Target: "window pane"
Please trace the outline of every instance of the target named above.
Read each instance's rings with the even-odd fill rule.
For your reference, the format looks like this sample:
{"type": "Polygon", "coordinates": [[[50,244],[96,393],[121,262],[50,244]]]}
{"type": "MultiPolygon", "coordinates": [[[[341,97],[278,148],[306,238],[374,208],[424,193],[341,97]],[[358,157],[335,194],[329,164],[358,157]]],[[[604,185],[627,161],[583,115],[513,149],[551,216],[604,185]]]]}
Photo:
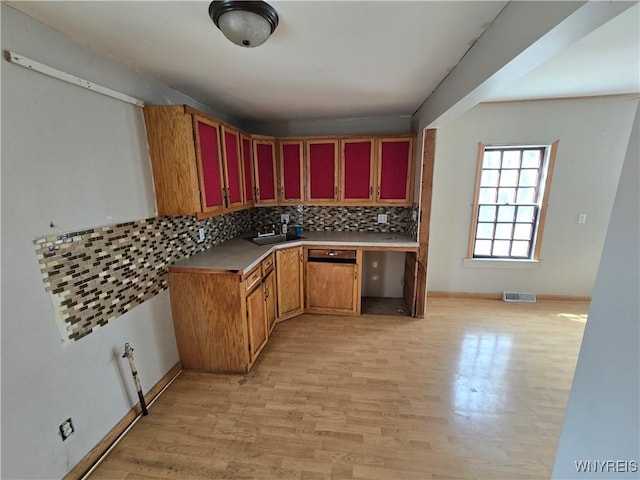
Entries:
{"type": "Polygon", "coordinates": [[[515,199],[515,193],[516,189],[514,188],[500,188],[498,192],[498,199],[497,203],[514,203],[515,199]]]}
{"type": "Polygon", "coordinates": [[[514,239],[523,240],[531,240],[532,224],[516,224],[513,237],[514,239]]]}
{"type": "Polygon", "coordinates": [[[498,216],[498,221],[501,222],[512,222],[513,220],[514,215],[515,211],[515,207],[513,206],[501,206],[499,207],[498,216]]]}
{"type": "Polygon", "coordinates": [[[475,245],[474,252],[474,256],[489,256],[491,253],[491,240],[476,240],[475,245]]]}
{"type": "Polygon", "coordinates": [[[485,151],[483,161],[483,168],[500,168],[500,159],[501,155],[500,151],[485,151]]]}
{"type": "Polygon", "coordinates": [[[481,178],[481,186],[498,186],[499,172],[498,170],[483,170],[481,178]]]}
{"type": "Polygon", "coordinates": [[[540,168],[540,160],[541,150],[526,150],[523,152],[522,167],[525,168],[540,168]]]}
{"type": "Polygon", "coordinates": [[[511,255],[518,257],[529,257],[529,246],[530,242],[526,241],[514,241],[513,244],[511,255]]]}
{"type": "Polygon", "coordinates": [[[520,168],[520,150],[512,150],[510,151],[505,151],[503,158],[502,168],[516,168],[514,169],[520,168]]]}
{"type": "Polygon", "coordinates": [[[500,177],[500,186],[518,186],[518,170],[502,170],[500,177]]]}
{"type": "Polygon", "coordinates": [[[511,239],[512,225],[513,224],[508,223],[506,224],[497,224],[496,227],[496,233],[495,238],[498,239],[511,239]]]}
{"type": "Polygon", "coordinates": [[[493,239],[493,235],[494,225],[493,223],[478,223],[477,233],[476,238],[487,239],[493,239]]]}
{"type": "Polygon", "coordinates": [[[517,203],[535,203],[536,188],[527,187],[527,188],[518,188],[517,203]]]}
{"type": "Polygon", "coordinates": [[[533,187],[537,186],[538,174],[538,170],[534,169],[523,169],[520,173],[519,186],[523,187],[533,187]]]}
{"type": "Polygon", "coordinates": [[[478,220],[481,222],[486,222],[488,221],[493,222],[495,219],[496,211],[496,207],[494,206],[480,206],[478,220]]]}
{"type": "Polygon", "coordinates": [[[519,222],[532,222],[534,218],[534,206],[519,206],[518,209],[516,221],[519,222]]]}
{"type": "Polygon", "coordinates": [[[492,255],[496,256],[500,256],[504,257],[509,256],[510,241],[506,240],[498,240],[494,242],[492,255]]]}
{"type": "Polygon", "coordinates": [[[496,201],[496,188],[481,188],[480,191],[479,199],[479,203],[495,203],[496,201]]]}

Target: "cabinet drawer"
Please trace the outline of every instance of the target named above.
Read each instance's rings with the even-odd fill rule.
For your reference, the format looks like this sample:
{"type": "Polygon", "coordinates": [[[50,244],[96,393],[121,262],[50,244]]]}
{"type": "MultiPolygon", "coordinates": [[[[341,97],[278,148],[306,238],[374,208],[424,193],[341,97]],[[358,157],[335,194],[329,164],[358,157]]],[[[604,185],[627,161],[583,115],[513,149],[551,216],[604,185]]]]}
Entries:
{"type": "Polygon", "coordinates": [[[265,259],[261,262],[261,267],[262,275],[265,276],[274,268],[274,254],[272,253],[265,259]]]}
{"type": "Polygon", "coordinates": [[[255,285],[259,283],[262,277],[260,267],[258,266],[248,273],[243,276],[243,279],[246,291],[250,291],[255,285]]]}
{"type": "Polygon", "coordinates": [[[356,250],[325,249],[309,249],[308,252],[307,257],[309,260],[322,259],[341,259],[356,260],[356,250]]]}

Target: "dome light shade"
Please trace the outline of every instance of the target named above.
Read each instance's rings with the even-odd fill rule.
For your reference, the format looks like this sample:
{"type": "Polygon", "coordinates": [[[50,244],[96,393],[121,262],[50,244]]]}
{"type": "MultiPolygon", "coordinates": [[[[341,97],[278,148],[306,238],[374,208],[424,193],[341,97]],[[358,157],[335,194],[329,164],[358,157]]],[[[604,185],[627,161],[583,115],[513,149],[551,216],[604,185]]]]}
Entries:
{"type": "Polygon", "coordinates": [[[215,24],[230,41],[237,45],[245,47],[255,47],[264,43],[274,31],[278,24],[278,16],[276,10],[264,1],[239,1],[213,1],[209,6],[209,15],[215,24]]]}

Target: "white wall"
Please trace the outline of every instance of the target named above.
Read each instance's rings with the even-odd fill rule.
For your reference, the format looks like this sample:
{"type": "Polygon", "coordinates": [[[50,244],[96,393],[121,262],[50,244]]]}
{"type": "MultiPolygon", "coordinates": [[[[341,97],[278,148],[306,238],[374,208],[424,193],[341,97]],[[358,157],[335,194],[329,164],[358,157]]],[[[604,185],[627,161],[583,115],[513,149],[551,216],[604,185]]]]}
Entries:
{"type": "Polygon", "coordinates": [[[401,116],[363,117],[349,118],[327,119],[299,120],[249,123],[245,126],[251,133],[283,137],[290,136],[348,135],[385,134],[407,133],[411,131],[411,118],[408,114],[401,116]]]}
{"type": "MultiPolygon", "coordinates": [[[[596,281],[591,305],[569,399],[552,478],[638,478],[640,462],[640,400],[638,381],[640,377],[640,310],[638,296],[640,289],[640,110],[638,108],[621,176],[596,281]],[[575,460],[604,461],[636,461],[636,471],[618,472],[607,470],[589,474],[576,472],[575,460]]],[[[623,464],[624,470],[630,470],[623,464]]]]}
{"type": "MultiPolygon", "coordinates": [[[[2,145],[1,149],[2,243],[2,478],[61,478],[138,402],[126,362],[120,358],[125,341],[134,345],[137,366],[145,393],[178,361],[168,298],[166,291],[67,347],[62,347],[49,295],[45,289],[32,241],[39,236],[88,227],[155,216],[149,159],[141,109],[2,61],[2,72],[2,145]],[[59,436],[58,425],[71,416],[77,431],[64,443],[59,436]],[[49,228],[52,220],[58,227],[49,228]]],[[[154,103],[185,102],[206,109],[190,99],[150,79],[138,75],[69,41],[62,35],[2,4],[2,47],[154,103]]]]}
{"type": "Polygon", "coordinates": [[[599,99],[548,101],[479,105],[449,124],[438,129],[436,145],[427,287],[429,291],[471,292],[530,291],[539,294],[574,295],[591,295],[606,230],[638,100],[626,98],[603,98],[599,99]],[[559,141],[539,266],[525,269],[483,268],[466,268],[463,263],[467,250],[476,171],[478,143],[489,144],[549,144],[559,141]],[[586,224],[578,224],[578,217],[582,212],[588,216],[586,224]]]}
{"type": "Polygon", "coordinates": [[[362,267],[362,296],[393,298],[403,298],[405,259],[405,252],[399,252],[369,251],[363,252],[362,267]]]}

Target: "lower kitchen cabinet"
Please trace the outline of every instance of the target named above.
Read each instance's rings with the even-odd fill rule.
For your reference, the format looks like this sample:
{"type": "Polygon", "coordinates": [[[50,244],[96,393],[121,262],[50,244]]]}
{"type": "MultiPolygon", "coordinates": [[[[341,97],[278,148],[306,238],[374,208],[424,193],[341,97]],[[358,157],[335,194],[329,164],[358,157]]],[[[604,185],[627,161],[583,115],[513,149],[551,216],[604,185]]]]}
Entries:
{"type": "Polygon", "coordinates": [[[304,309],[303,294],[303,247],[293,247],[276,251],[276,258],[278,313],[278,320],[283,320],[302,314],[304,309]]]}
{"type": "Polygon", "coordinates": [[[315,313],[352,314],[356,315],[360,313],[360,284],[361,252],[354,250],[314,249],[306,249],[305,276],[306,283],[305,298],[306,312],[315,313]]]}
{"type": "Polygon", "coordinates": [[[266,343],[268,337],[266,312],[265,303],[265,293],[262,285],[259,285],[247,296],[246,301],[249,348],[251,362],[254,362],[259,353],[266,343]]]}
{"type": "Polygon", "coordinates": [[[168,276],[174,327],[180,359],[184,368],[188,369],[217,372],[246,372],[250,370],[259,353],[266,343],[268,335],[265,298],[260,267],[246,274],[209,272],[170,272],[168,276]]]}
{"type": "Polygon", "coordinates": [[[274,327],[277,316],[277,301],[276,278],[276,273],[274,269],[264,278],[264,284],[266,308],[266,314],[268,333],[270,334],[274,327]]]}

